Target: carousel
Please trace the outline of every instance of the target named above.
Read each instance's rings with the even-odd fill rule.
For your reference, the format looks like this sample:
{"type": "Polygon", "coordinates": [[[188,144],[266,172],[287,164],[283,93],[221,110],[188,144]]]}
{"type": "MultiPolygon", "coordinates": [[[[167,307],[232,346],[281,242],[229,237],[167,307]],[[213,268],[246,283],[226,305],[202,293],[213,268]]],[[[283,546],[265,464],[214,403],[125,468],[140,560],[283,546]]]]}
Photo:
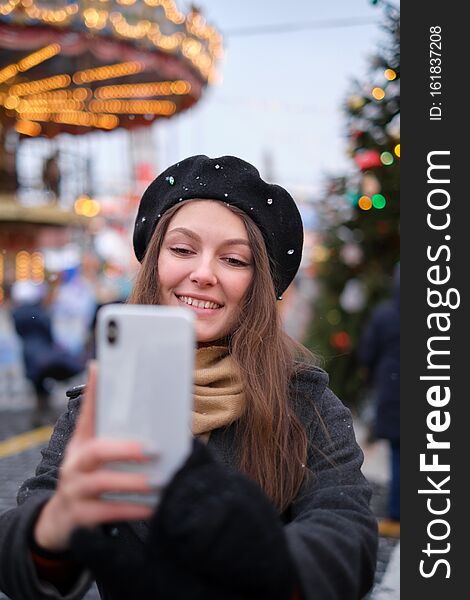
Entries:
{"type": "MultiPolygon", "coordinates": [[[[43,186],[48,192],[48,202],[23,204],[18,193],[20,186],[17,165],[18,150],[24,140],[34,138],[52,140],[62,133],[81,136],[97,131],[108,132],[118,129],[132,130],[147,128],[160,119],[167,119],[192,107],[201,99],[207,86],[215,81],[217,64],[222,54],[222,38],[194,6],[187,15],[180,11],[173,0],[0,0],[0,250],[0,303],[6,286],[29,272],[26,268],[18,270],[18,254],[25,265],[25,253],[36,260],[36,277],[41,277],[40,258],[44,238],[53,240],[55,231],[81,226],[92,214],[84,215],[61,205],[58,165],[54,156],[49,157],[44,169],[43,186]]],[[[63,231],[56,236],[60,245],[67,239],[63,231]]]]}

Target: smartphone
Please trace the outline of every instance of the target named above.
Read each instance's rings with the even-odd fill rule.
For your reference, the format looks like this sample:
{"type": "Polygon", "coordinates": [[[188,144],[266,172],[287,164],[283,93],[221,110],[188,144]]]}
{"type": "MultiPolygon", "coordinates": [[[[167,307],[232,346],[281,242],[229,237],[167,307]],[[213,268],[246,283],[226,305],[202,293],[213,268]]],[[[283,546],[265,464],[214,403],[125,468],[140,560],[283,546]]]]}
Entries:
{"type": "Polygon", "coordinates": [[[96,351],[98,366],[96,420],[96,433],[97,437],[140,441],[150,452],[158,453],[158,458],[147,463],[109,463],[109,468],[121,470],[142,472],[148,475],[156,491],[151,494],[108,493],[104,496],[108,499],[132,501],[154,505],[158,502],[161,488],[165,486],[189,454],[192,444],[191,424],[193,399],[193,367],[195,346],[194,313],[187,308],[146,305],[108,304],[100,308],[97,314],[96,351]]]}

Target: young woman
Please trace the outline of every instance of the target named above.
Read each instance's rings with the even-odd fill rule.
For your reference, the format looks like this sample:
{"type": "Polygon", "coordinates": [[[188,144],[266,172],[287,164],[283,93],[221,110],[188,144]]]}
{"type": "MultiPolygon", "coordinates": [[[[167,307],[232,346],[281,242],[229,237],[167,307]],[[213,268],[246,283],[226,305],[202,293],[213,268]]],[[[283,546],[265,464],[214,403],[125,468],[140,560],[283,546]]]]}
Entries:
{"type": "Polygon", "coordinates": [[[147,506],[106,501],[99,497],[104,491],[151,491],[151,485],[142,475],[112,472],[102,465],[111,461],[145,461],[148,457],[138,442],[95,439],[93,433],[95,369],[92,364],[85,394],[71,390],[68,410],[59,420],[35,476],[24,483],[18,494],[18,507],[0,516],[0,587],[13,599],[80,599],[95,577],[103,599],[204,600],[263,598],[270,599],[343,600],[363,598],[373,583],[377,542],[376,521],[369,508],[370,489],[361,472],[363,455],[355,440],[350,413],[327,387],[328,375],[314,366],[308,352],[283,332],[276,304],[299,269],[304,234],[298,209],[286,189],[262,181],[256,168],[236,157],[193,156],[169,168],[152,183],[142,197],[134,229],[134,250],[142,265],[129,302],[186,306],[195,311],[197,344],[194,376],[193,453],[164,491],[161,502],[154,513],[147,506]]]}

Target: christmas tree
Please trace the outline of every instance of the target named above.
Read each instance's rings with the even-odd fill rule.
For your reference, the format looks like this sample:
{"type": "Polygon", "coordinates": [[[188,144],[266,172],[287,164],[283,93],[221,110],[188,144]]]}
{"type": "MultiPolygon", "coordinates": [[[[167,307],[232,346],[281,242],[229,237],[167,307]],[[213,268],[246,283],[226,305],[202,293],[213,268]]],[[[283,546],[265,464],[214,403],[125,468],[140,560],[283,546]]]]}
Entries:
{"type": "Polygon", "coordinates": [[[318,287],[311,323],[304,343],[324,360],[322,366],[330,373],[330,385],[343,401],[353,407],[360,401],[364,385],[363,375],[357,359],[356,348],[365,322],[372,308],[389,293],[393,268],[399,260],[399,238],[400,78],[400,30],[399,9],[385,2],[376,2],[383,11],[384,44],[372,58],[366,82],[355,81],[344,105],[351,157],[353,164],[352,173],[329,178],[319,205],[319,213],[322,230],[319,244],[315,250],[312,259],[318,287]]]}

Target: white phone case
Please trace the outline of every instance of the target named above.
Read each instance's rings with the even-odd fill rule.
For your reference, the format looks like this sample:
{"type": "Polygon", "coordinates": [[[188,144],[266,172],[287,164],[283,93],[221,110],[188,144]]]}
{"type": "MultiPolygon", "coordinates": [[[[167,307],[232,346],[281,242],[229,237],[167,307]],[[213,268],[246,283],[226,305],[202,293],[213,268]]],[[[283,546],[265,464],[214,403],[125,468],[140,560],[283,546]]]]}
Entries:
{"type": "MultiPolygon", "coordinates": [[[[97,348],[98,370],[96,419],[96,436],[104,438],[135,440],[141,442],[151,451],[158,452],[158,459],[145,464],[129,463],[112,463],[108,467],[122,470],[145,472],[157,489],[166,484],[190,452],[192,440],[191,425],[193,399],[194,315],[189,308],[160,306],[113,304],[100,308],[97,318],[97,348]]],[[[151,495],[125,494],[106,494],[107,498],[156,504],[160,495],[157,491],[151,495]]]]}

